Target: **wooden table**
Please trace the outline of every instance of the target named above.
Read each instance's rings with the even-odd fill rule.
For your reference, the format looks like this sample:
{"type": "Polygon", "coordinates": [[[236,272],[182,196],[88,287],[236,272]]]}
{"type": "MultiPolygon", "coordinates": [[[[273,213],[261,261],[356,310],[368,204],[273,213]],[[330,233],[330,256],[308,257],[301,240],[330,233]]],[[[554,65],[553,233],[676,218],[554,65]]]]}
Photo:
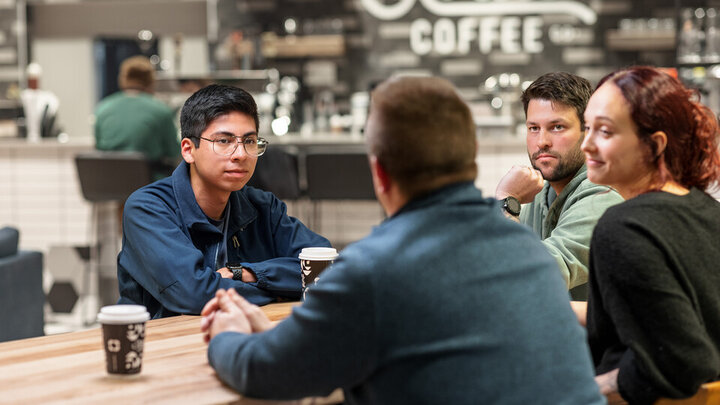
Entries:
{"type": "MultiPolygon", "coordinates": [[[[702,384],[696,394],[691,397],[684,399],[678,399],[660,398],[653,405],[716,405],[720,404],[720,381],[716,381],[702,384]]],[[[618,393],[615,393],[605,397],[608,401],[608,405],[629,405],[618,393]]]]}
{"type": "MultiPolygon", "coordinates": [[[[207,346],[200,331],[200,316],[178,316],[150,321],[146,324],[146,335],[141,374],[133,377],[111,377],[106,372],[101,328],[97,328],[78,332],[13,341],[0,344],[0,404],[75,403],[109,404],[114,403],[132,404],[145,403],[174,405],[179,403],[208,404],[227,403],[252,404],[289,403],[285,402],[255,400],[243,397],[222,383],[208,363],[206,355],[207,346]]],[[[298,302],[273,303],[262,308],[270,319],[276,321],[286,318],[298,302]]],[[[342,401],[337,391],[331,397],[320,399],[308,399],[294,403],[324,403],[342,401]]]]}
{"type": "Polygon", "coordinates": [[[708,383],[702,384],[700,388],[696,394],[690,398],[677,400],[671,399],[661,399],[656,402],[655,405],[715,405],[720,404],[720,380],[708,383]]]}

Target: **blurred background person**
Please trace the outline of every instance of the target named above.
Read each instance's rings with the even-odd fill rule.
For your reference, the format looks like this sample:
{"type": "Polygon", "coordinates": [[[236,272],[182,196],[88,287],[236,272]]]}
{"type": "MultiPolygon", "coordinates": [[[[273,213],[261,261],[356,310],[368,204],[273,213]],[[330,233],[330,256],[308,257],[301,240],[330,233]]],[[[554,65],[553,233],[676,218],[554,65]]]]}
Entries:
{"type": "Polygon", "coordinates": [[[170,174],[180,159],[180,151],[178,133],[174,120],[174,112],[160,101],[153,97],[155,82],[155,70],[149,59],[143,56],[133,56],[122,62],[118,79],[120,91],[107,97],[100,102],[96,110],[95,132],[96,148],[100,150],[131,151],[141,152],[153,163],[153,177],[157,180],[170,174]]]}
{"type": "Polygon", "coordinates": [[[252,69],[253,65],[253,60],[255,56],[255,45],[252,39],[250,39],[242,29],[235,29],[230,32],[216,49],[215,54],[215,58],[222,69],[241,69],[245,70],[252,69]]]}
{"type": "Polygon", "coordinates": [[[27,88],[21,91],[20,97],[22,102],[25,119],[27,135],[28,140],[34,142],[38,141],[43,137],[57,136],[57,132],[54,125],[56,116],[59,106],[59,101],[56,95],[49,91],[40,89],[40,80],[42,76],[42,67],[37,63],[33,62],[26,67],[27,88]]]}
{"type": "Polygon", "coordinates": [[[587,314],[588,337],[602,393],[612,396],[620,395],[632,404],[652,404],[660,397],[682,398],[692,396],[703,383],[717,379],[720,375],[720,288],[720,204],[704,191],[720,178],[720,153],[718,149],[718,124],[713,112],[695,100],[695,95],[677,80],[653,67],[635,67],[614,73],[603,79],[591,98],[585,113],[586,133],[582,147],[587,161],[588,180],[615,188],[626,201],[608,209],[598,222],[591,241],[589,295],[587,314]]]}

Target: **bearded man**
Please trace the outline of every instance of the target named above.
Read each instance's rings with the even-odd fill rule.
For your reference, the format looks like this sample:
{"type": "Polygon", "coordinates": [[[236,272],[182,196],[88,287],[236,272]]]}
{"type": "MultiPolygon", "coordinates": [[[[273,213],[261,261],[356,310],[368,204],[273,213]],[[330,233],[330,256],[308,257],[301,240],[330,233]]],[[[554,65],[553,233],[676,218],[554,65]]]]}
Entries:
{"type": "Polygon", "coordinates": [[[619,194],[607,187],[594,184],[587,179],[584,157],[580,147],[584,137],[584,111],[593,90],[591,85],[586,79],[564,72],[552,72],[539,77],[523,93],[521,99],[525,110],[527,134],[526,138],[528,154],[532,167],[514,166],[501,180],[496,189],[496,198],[502,201],[507,216],[531,227],[558,263],[562,275],[574,300],[584,300],[587,296],[588,264],[590,239],[596,222],[608,207],[623,201],[619,194]]]}

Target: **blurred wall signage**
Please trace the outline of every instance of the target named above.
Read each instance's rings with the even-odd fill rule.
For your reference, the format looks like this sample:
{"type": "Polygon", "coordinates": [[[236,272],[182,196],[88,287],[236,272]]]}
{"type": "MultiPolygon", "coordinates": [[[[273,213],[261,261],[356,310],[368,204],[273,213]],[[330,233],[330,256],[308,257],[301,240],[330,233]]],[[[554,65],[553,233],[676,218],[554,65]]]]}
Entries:
{"type": "MultiPolygon", "coordinates": [[[[466,55],[475,47],[483,54],[487,54],[496,49],[503,53],[539,53],[543,51],[543,22],[542,15],[568,15],[576,18],[584,24],[591,25],[597,21],[597,13],[587,5],[578,1],[514,1],[466,0],[462,1],[432,0],[401,0],[391,4],[383,4],[376,0],[361,0],[362,5],[368,13],[380,20],[391,21],[403,19],[418,2],[428,11],[439,18],[432,22],[425,18],[415,18],[410,25],[410,48],[416,55],[426,55],[432,52],[442,55],[455,54],[466,55]]],[[[567,24],[553,24],[548,30],[552,43],[562,43],[564,39],[583,30],[567,24]]]]}

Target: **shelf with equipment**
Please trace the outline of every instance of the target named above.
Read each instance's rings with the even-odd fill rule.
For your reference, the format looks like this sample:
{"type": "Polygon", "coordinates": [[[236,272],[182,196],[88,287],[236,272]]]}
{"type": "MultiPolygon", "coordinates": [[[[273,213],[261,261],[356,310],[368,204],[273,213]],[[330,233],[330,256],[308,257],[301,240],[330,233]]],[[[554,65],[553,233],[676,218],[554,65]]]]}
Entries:
{"type": "Polygon", "coordinates": [[[0,137],[15,137],[24,132],[18,129],[19,119],[23,114],[22,105],[20,101],[20,92],[25,86],[25,80],[24,69],[27,63],[26,16],[26,4],[24,0],[0,2],[0,137]]]}
{"type": "Polygon", "coordinates": [[[204,74],[177,74],[162,72],[158,72],[157,77],[157,92],[162,93],[170,92],[181,93],[188,93],[183,90],[188,83],[195,85],[195,87],[187,87],[194,89],[213,83],[234,85],[241,84],[243,88],[251,92],[264,90],[265,86],[270,83],[278,83],[280,78],[277,70],[273,69],[259,69],[257,70],[222,70],[211,72],[204,74]]]}

